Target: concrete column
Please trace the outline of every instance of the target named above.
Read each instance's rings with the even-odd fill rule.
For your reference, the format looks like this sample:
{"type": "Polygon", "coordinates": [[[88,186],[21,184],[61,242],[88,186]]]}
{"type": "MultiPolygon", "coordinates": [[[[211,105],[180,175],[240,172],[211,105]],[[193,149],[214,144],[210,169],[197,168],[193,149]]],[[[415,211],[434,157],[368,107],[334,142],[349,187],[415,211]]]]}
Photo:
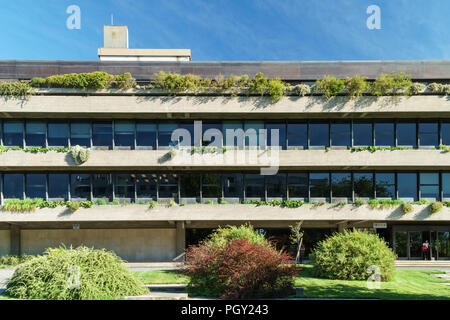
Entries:
{"type": "Polygon", "coordinates": [[[338,228],[338,232],[341,233],[343,233],[345,229],[346,223],[341,223],[337,224],[338,228]]]}
{"type": "Polygon", "coordinates": [[[10,254],[13,255],[20,255],[21,253],[21,236],[20,231],[21,233],[20,227],[16,225],[11,225],[10,230],[10,254]]]}
{"type": "Polygon", "coordinates": [[[176,224],[176,255],[177,257],[184,252],[186,244],[186,237],[185,222],[183,221],[177,221],[176,224]]]}

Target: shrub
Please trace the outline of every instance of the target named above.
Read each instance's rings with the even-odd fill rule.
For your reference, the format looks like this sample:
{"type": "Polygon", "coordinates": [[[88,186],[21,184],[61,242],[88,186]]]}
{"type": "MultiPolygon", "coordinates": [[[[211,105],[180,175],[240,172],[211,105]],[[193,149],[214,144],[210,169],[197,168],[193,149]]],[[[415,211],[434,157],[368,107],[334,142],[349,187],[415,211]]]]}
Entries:
{"type": "Polygon", "coordinates": [[[375,234],[372,234],[366,231],[360,231],[356,230],[350,231],[345,230],[343,233],[336,233],[328,238],[318,243],[310,256],[310,258],[314,266],[314,271],[317,276],[331,279],[352,280],[365,280],[370,276],[366,273],[369,266],[376,265],[380,270],[382,281],[387,281],[392,278],[394,270],[394,263],[396,259],[396,255],[390,250],[385,241],[375,234]]]}
{"type": "Polygon", "coordinates": [[[427,87],[432,93],[436,94],[449,95],[450,93],[450,85],[446,84],[448,85],[437,83],[430,83],[427,87]]]}
{"type": "Polygon", "coordinates": [[[345,81],[345,87],[348,91],[349,98],[351,99],[355,98],[359,98],[364,92],[370,88],[370,84],[366,81],[367,77],[363,77],[356,75],[350,78],[347,77],[345,81]]]}
{"type": "Polygon", "coordinates": [[[23,200],[19,199],[11,199],[6,201],[3,207],[4,212],[5,211],[16,212],[29,212],[34,211],[43,204],[44,200],[42,199],[27,199],[23,200]]]}
{"type": "Polygon", "coordinates": [[[175,73],[165,73],[164,71],[160,71],[154,75],[153,83],[155,87],[169,92],[174,93],[189,91],[193,91],[197,92],[205,87],[205,81],[201,77],[190,74],[184,75],[185,76],[175,73]]]}
{"type": "Polygon", "coordinates": [[[342,92],[342,91],[345,87],[345,81],[337,78],[333,76],[324,76],[323,79],[319,80],[316,81],[315,88],[323,93],[327,100],[337,95],[342,92]]]}
{"type": "Polygon", "coordinates": [[[393,72],[389,74],[382,74],[376,78],[372,86],[372,93],[377,96],[396,95],[403,91],[407,94],[409,93],[408,89],[411,87],[412,83],[410,76],[402,72],[398,73],[393,72]]]}
{"type": "Polygon", "coordinates": [[[259,72],[251,79],[248,84],[249,88],[249,92],[253,94],[258,94],[262,96],[267,93],[269,86],[269,80],[265,77],[264,77],[263,73],[259,72]]]}
{"type": "Polygon", "coordinates": [[[354,202],[353,203],[354,206],[361,206],[365,204],[365,201],[359,198],[356,198],[354,202]]]}
{"type": "Polygon", "coordinates": [[[274,80],[269,80],[268,84],[269,90],[269,94],[273,102],[277,102],[278,101],[283,97],[284,97],[286,90],[286,85],[279,79],[272,79],[274,80]]]}
{"type": "Polygon", "coordinates": [[[70,149],[70,151],[75,163],[78,165],[79,165],[85,162],[89,159],[90,154],[90,150],[89,148],[85,148],[78,145],[76,145],[70,149]]]}
{"type": "Polygon", "coordinates": [[[106,205],[107,203],[106,199],[100,198],[98,200],[97,198],[96,204],[99,205],[106,205]]]}
{"type": "Polygon", "coordinates": [[[125,89],[130,89],[136,86],[136,80],[132,77],[131,73],[128,73],[128,72],[121,75],[118,75],[114,76],[113,85],[118,89],[122,89],[127,90],[125,89]]]}
{"type": "Polygon", "coordinates": [[[298,84],[293,87],[294,92],[300,96],[302,97],[311,93],[311,87],[309,85],[303,84],[298,84]]]}
{"type": "Polygon", "coordinates": [[[44,79],[40,78],[36,78],[32,79],[31,83],[36,86],[42,87],[57,88],[65,88],[88,89],[102,89],[109,88],[111,84],[114,79],[114,76],[107,73],[97,71],[99,72],[85,73],[76,73],[60,75],[55,75],[48,77],[44,79]]]}
{"type": "Polygon", "coordinates": [[[440,202],[435,202],[430,205],[430,213],[433,214],[441,211],[443,207],[443,204],[440,202]]]}
{"type": "Polygon", "coordinates": [[[425,91],[427,87],[427,86],[422,83],[418,83],[416,82],[412,84],[409,89],[409,95],[413,95],[421,93],[425,91]]]}
{"type": "Polygon", "coordinates": [[[21,81],[17,81],[13,82],[0,82],[0,96],[3,96],[7,98],[26,98],[31,95],[34,91],[29,82],[21,81]]]}
{"type": "Polygon", "coordinates": [[[264,247],[244,239],[230,241],[219,247],[215,246],[211,243],[204,242],[196,246],[189,247],[186,252],[186,268],[183,272],[190,277],[188,289],[191,293],[212,296],[219,296],[225,299],[243,299],[269,297],[283,297],[293,292],[293,278],[296,273],[294,264],[286,265],[292,258],[288,254],[279,252],[270,245],[264,247]]]}
{"type": "Polygon", "coordinates": [[[214,231],[209,237],[207,241],[211,243],[215,246],[221,246],[230,241],[235,240],[244,239],[248,241],[259,245],[264,246],[268,245],[268,242],[264,235],[258,234],[250,224],[245,224],[240,226],[229,226],[225,228],[219,228],[214,231]]]}
{"type": "Polygon", "coordinates": [[[80,207],[80,203],[78,202],[69,202],[67,205],[71,212],[73,212],[77,211],[80,207]]]}
{"type": "Polygon", "coordinates": [[[14,267],[26,261],[27,261],[34,257],[33,256],[25,254],[23,254],[19,256],[15,255],[9,255],[1,256],[0,259],[0,264],[1,266],[14,267]]]}
{"type": "Polygon", "coordinates": [[[53,249],[49,247],[42,256],[37,256],[20,265],[9,282],[6,290],[7,294],[13,297],[23,299],[68,300],[115,299],[127,296],[143,294],[147,291],[123,264],[121,259],[111,251],[93,249],[85,247],[72,248],[68,249],[62,247],[53,249]],[[71,274],[68,270],[74,266],[79,268],[79,288],[68,286],[72,283],[77,284],[70,281],[71,274]]]}
{"type": "Polygon", "coordinates": [[[408,213],[413,212],[413,207],[411,203],[405,203],[402,205],[402,209],[403,213],[407,214],[408,213]]]}

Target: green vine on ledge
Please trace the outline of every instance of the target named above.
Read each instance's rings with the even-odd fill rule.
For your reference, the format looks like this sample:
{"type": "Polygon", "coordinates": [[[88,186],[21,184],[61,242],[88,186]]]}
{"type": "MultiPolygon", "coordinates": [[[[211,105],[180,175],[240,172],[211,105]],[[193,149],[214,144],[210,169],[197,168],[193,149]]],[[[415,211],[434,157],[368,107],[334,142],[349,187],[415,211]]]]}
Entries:
{"type": "Polygon", "coordinates": [[[71,154],[75,163],[75,164],[79,165],[85,162],[89,159],[90,155],[90,150],[89,148],[85,148],[78,145],[76,145],[70,149],[71,154]]]}
{"type": "Polygon", "coordinates": [[[0,153],[11,151],[21,151],[35,153],[46,153],[50,151],[59,152],[63,153],[69,151],[69,148],[65,147],[28,147],[24,148],[20,147],[8,147],[0,145],[0,153]]]}

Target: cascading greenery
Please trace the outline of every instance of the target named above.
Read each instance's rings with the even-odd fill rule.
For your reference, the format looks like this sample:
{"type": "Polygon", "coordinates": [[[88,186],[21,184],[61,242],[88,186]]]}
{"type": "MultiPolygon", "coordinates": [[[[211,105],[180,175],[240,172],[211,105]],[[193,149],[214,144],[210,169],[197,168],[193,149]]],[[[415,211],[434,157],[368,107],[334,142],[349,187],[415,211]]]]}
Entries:
{"type": "Polygon", "coordinates": [[[78,145],[76,145],[70,149],[70,151],[75,163],[78,165],[79,165],[85,162],[89,159],[90,155],[90,150],[89,148],[85,148],[78,145]]]}
{"type": "Polygon", "coordinates": [[[29,97],[33,92],[34,94],[34,89],[30,84],[29,82],[25,81],[16,81],[14,82],[0,82],[0,96],[2,96],[8,98],[25,98],[29,97]]]}

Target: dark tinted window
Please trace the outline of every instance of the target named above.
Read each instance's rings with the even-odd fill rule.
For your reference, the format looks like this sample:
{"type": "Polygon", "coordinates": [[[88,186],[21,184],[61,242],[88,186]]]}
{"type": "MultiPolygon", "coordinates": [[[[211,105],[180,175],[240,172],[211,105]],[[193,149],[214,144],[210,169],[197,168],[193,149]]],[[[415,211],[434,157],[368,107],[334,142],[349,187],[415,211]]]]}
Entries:
{"type": "Polygon", "coordinates": [[[379,198],[386,198],[395,199],[395,174],[391,173],[376,173],[375,175],[376,191],[376,197],[379,198]]]}
{"type": "Polygon", "coordinates": [[[408,198],[414,200],[412,201],[416,201],[418,197],[417,196],[417,174],[415,173],[398,173],[397,176],[397,183],[398,195],[400,199],[403,198],[408,198]]]}
{"type": "Polygon", "coordinates": [[[90,175],[88,174],[71,174],[71,198],[80,199],[85,199],[85,200],[90,198],[91,185],[90,184],[90,175]]]}
{"type": "Polygon", "coordinates": [[[334,146],[349,146],[352,144],[350,143],[351,137],[350,128],[350,124],[346,123],[332,123],[331,126],[331,145],[334,146]]]}
{"type": "Polygon", "coordinates": [[[94,198],[98,198],[111,199],[112,197],[112,179],[110,174],[93,174],[93,196],[94,198]]]}
{"type": "Polygon", "coordinates": [[[310,123],[309,128],[309,132],[310,146],[329,146],[329,125],[325,123],[310,123]]]}
{"type": "Polygon", "coordinates": [[[344,197],[351,198],[352,196],[352,189],[351,174],[349,173],[332,173],[331,177],[332,181],[332,193],[333,197],[344,197]]]}
{"type": "Polygon", "coordinates": [[[369,173],[354,173],[354,188],[355,198],[370,198],[374,197],[374,195],[373,174],[369,173]]]}
{"type": "Polygon", "coordinates": [[[115,177],[115,198],[125,198],[134,199],[135,195],[135,179],[136,175],[134,174],[116,174],[115,177]]]}
{"type": "Polygon", "coordinates": [[[289,198],[291,199],[296,198],[300,198],[307,199],[308,197],[308,174],[306,173],[299,173],[297,174],[293,173],[289,173],[288,176],[288,186],[289,198]]]}
{"type": "Polygon", "coordinates": [[[200,197],[200,183],[201,175],[199,174],[183,174],[180,178],[180,189],[181,187],[180,193],[182,198],[187,197],[185,198],[194,197],[200,197]]]}
{"type": "Polygon", "coordinates": [[[375,134],[375,145],[378,146],[394,146],[394,124],[392,123],[375,123],[375,128],[374,126],[375,134]]]}
{"type": "Polygon", "coordinates": [[[91,143],[91,127],[89,123],[71,123],[70,127],[71,133],[71,146],[79,145],[82,146],[86,147],[90,147],[91,143]]]}
{"type": "Polygon", "coordinates": [[[397,145],[400,146],[410,146],[415,147],[417,146],[416,139],[416,123],[397,123],[397,145]]]}
{"type": "Polygon", "coordinates": [[[248,121],[244,123],[245,139],[245,146],[252,149],[256,148],[262,145],[263,144],[265,144],[264,135],[260,135],[260,130],[265,128],[264,127],[264,123],[261,121],[248,121]],[[259,140],[264,139],[261,141],[259,140]]]}
{"type": "Polygon", "coordinates": [[[46,174],[27,174],[26,177],[26,197],[32,199],[38,198],[45,199],[46,199],[46,174]]]}
{"type": "Polygon", "coordinates": [[[172,133],[178,128],[178,124],[173,124],[167,123],[165,124],[159,124],[158,129],[158,147],[161,149],[169,149],[170,146],[174,146],[178,145],[178,141],[172,141],[172,133]]]}
{"type": "Polygon", "coordinates": [[[238,173],[234,174],[223,174],[224,190],[224,197],[233,198],[242,198],[243,196],[243,192],[244,188],[243,185],[243,175],[238,173]]]}
{"type": "Polygon", "coordinates": [[[257,198],[262,199],[265,197],[264,176],[259,174],[246,174],[245,177],[246,198],[257,198]]]}
{"type": "Polygon", "coordinates": [[[178,175],[176,174],[160,174],[159,177],[159,197],[162,198],[177,198],[178,196],[178,175]]]}
{"type": "Polygon", "coordinates": [[[202,197],[205,198],[221,198],[222,196],[221,183],[221,175],[219,174],[214,174],[210,173],[212,174],[204,174],[202,177],[202,197]]]}
{"type": "Polygon", "coordinates": [[[114,125],[114,140],[115,146],[120,147],[127,147],[134,148],[135,132],[134,134],[135,127],[133,122],[126,122],[116,121],[114,125]]]}
{"type": "Polygon", "coordinates": [[[275,175],[268,175],[266,176],[267,196],[270,198],[286,198],[286,175],[284,174],[279,174],[275,175]]]}
{"type": "Polygon", "coordinates": [[[93,146],[100,147],[106,147],[111,148],[112,146],[112,136],[113,138],[112,131],[112,123],[108,123],[104,122],[106,123],[93,123],[92,128],[93,133],[92,134],[93,142],[93,146]]]}
{"type": "Polygon", "coordinates": [[[442,176],[442,187],[443,197],[446,198],[450,198],[450,173],[443,173],[442,176]]]}
{"type": "Polygon", "coordinates": [[[270,124],[270,123],[266,125],[267,135],[267,146],[269,147],[273,147],[278,146],[282,148],[280,149],[286,149],[286,125],[284,124],[270,124]],[[273,139],[275,138],[274,134],[272,137],[272,130],[278,130],[278,134],[279,136],[278,141],[273,139]]]}
{"type": "Polygon", "coordinates": [[[48,195],[49,199],[66,199],[68,198],[69,176],[68,174],[48,174],[48,195]]]}
{"type": "Polygon", "coordinates": [[[24,126],[23,122],[11,121],[12,122],[6,121],[4,123],[4,129],[3,144],[6,146],[17,146],[22,147],[23,145],[24,133],[24,126]]]}
{"type": "Polygon", "coordinates": [[[222,124],[220,123],[205,123],[207,124],[202,124],[202,145],[204,146],[213,145],[211,146],[222,147],[223,145],[223,141],[222,128],[222,124]]]}
{"type": "Polygon", "coordinates": [[[149,149],[156,149],[156,124],[137,123],[139,124],[136,124],[136,145],[140,147],[146,147],[149,149]]]}
{"type": "Polygon", "coordinates": [[[307,124],[305,123],[289,123],[288,126],[288,144],[290,148],[303,148],[303,149],[307,147],[307,124]]]}
{"type": "Polygon", "coordinates": [[[22,174],[4,174],[3,195],[5,199],[23,199],[24,183],[24,175],[22,174]]]}
{"type": "Polygon", "coordinates": [[[68,145],[69,131],[69,127],[67,123],[49,123],[48,126],[48,145],[54,147],[67,147],[68,145]]]}
{"type": "MultiPolygon", "coordinates": [[[[201,144],[200,143],[200,141],[197,141],[197,144],[195,144],[194,137],[194,125],[193,123],[190,123],[186,124],[181,124],[180,123],[179,128],[188,131],[183,133],[187,135],[185,137],[184,135],[179,139],[180,143],[180,146],[188,147],[201,144]]],[[[200,137],[196,137],[197,139],[200,137]]]]}
{"type": "Polygon", "coordinates": [[[45,147],[46,145],[46,123],[42,122],[27,122],[26,125],[26,145],[29,146],[34,146],[45,147]]]}
{"type": "Polygon", "coordinates": [[[240,148],[244,146],[244,141],[245,139],[243,127],[242,123],[241,123],[237,121],[224,121],[223,124],[223,136],[225,143],[226,147],[238,147],[240,148]]]}
{"type": "Polygon", "coordinates": [[[420,197],[423,198],[430,198],[439,199],[439,174],[437,173],[420,173],[419,178],[420,176],[420,197]]]}
{"type": "Polygon", "coordinates": [[[137,197],[139,198],[143,198],[156,200],[157,194],[157,186],[158,178],[157,174],[145,173],[147,174],[137,174],[136,177],[136,189],[137,197]]]}
{"type": "Polygon", "coordinates": [[[442,123],[441,126],[442,144],[446,145],[450,145],[450,123],[442,123]]]}
{"type": "Polygon", "coordinates": [[[330,187],[329,174],[327,173],[311,173],[310,176],[310,193],[312,198],[315,197],[322,197],[329,198],[330,196],[330,187]]]}
{"type": "Polygon", "coordinates": [[[371,146],[373,145],[373,141],[372,124],[370,123],[353,123],[353,145],[356,146],[371,146]]]}
{"type": "Polygon", "coordinates": [[[438,124],[436,123],[419,123],[419,142],[420,146],[438,146],[439,142],[438,133],[438,124]]]}

